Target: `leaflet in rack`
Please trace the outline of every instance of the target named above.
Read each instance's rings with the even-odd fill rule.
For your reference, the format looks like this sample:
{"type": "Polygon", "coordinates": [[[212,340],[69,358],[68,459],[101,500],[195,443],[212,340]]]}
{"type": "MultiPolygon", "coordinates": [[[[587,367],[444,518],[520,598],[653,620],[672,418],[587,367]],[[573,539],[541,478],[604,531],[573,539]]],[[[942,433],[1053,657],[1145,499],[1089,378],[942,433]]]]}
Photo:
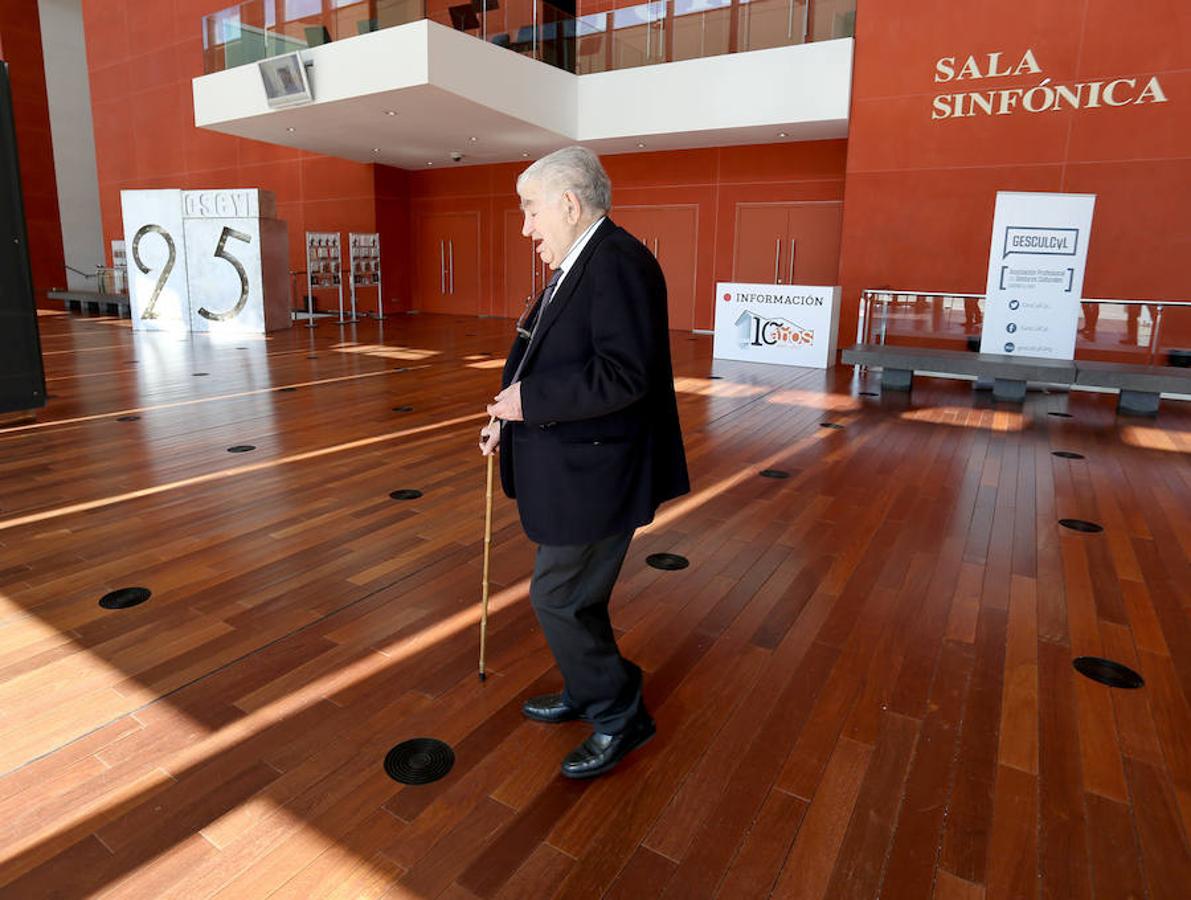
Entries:
{"type": "Polygon", "coordinates": [[[379,233],[356,233],[349,233],[349,246],[351,281],[351,306],[353,321],[356,317],[356,287],[375,287],[377,291],[377,319],[384,319],[383,311],[379,233]]]}
{"type": "Polygon", "coordinates": [[[314,289],[334,289],[338,292],[339,312],[339,324],[345,324],[343,301],[341,239],[339,232],[306,232],[307,268],[307,279],[308,327],[315,327],[313,293],[314,289]]]}

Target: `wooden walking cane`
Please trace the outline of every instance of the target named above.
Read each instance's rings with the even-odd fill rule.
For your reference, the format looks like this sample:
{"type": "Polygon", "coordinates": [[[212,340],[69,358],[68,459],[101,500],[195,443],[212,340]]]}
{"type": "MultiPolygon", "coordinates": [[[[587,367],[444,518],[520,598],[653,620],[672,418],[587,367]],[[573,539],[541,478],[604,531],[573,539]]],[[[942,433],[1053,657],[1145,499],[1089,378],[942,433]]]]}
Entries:
{"type": "MultiPolygon", "coordinates": [[[[487,621],[488,617],[490,548],[491,540],[493,496],[493,476],[495,452],[488,454],[487,461],[487,476],[483,571],[482,600],[482,610],[480,634],[479,677],[481,681],[486,681],[485,662],[487,621]]],[[[489,424],[490,428],[495,421],[494,417],[489,424]]]]}

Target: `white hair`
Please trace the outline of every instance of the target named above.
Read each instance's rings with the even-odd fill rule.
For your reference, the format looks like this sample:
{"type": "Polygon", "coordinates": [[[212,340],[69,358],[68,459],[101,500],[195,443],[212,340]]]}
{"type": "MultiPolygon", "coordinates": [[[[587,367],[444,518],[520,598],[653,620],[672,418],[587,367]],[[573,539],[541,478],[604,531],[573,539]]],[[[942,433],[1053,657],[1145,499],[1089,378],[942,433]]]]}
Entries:
{"type": "Polygon", "coordinates": [[[599,214],[605,214],[611,209],[611,183],[597,155],[589,149],[579,145],[573,145],[556,151],[535,161],[519,175],[517,182],[518,191],[528,181],[538,181],[548,184],[560,193],[570,190],[577,196],[584,208],[599,214]]]}

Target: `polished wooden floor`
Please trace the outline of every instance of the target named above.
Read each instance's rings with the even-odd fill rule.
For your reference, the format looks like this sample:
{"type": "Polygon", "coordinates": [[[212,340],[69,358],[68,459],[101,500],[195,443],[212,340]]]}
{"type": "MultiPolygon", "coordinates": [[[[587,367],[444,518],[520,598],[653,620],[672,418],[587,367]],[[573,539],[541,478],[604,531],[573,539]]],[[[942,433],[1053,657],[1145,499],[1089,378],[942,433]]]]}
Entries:
{"type": "Polygon", "coordinates": [[[225,340],[131,333],[127,321],[48,314],[41,319],[50,402],[36,422],[0,429],[0,897],[47,897],[778,898],[1184,897],[1191,882],[1191,404],[1167,401],[1158,420],[1117,420],[1109,395],[1032,392],[1023,408],[994,406],[962,382],[920,379],[912,399],[861,395],[872,387],[852,374],[711,361],[711,337],[674,334],[675,370],[694,489],[635,539],[613,605],[624,652],[642,665],[659,736],[605,779],[575,784],[557,775],[559,759],[586,735],[583,725],[543,726],[519,717],[520,698],[560,684],[525,597],[533,553],[507,500],[496,501],[488,682],[476,678],[485,470],[474,444],[511,329],[507,321],[425,316],[225,340]],[[430,786],[400,787],[381,768],[390,746],[423,735],[450,742],[457,756],[450,776],[430,786]],[[1110,690],[1075,673],[1073,657],[1108,656],[1141,672],[1144,689],[1110,690]],[[121,612],[100,609],[99,597],[126,585],[150,588],[150,602],[121,612]],[[690,568],[668,573],[645,566],[646,555],[663,550],[688,556],[690,568]],[[1064,516],[1101,522],[1101,535],[1059,528],[1064,516]],[[388,498],[405,487],[424,492],[413,502],[388,498]],[[758,477],[766,467],[787,470],[785,481],[758,477]]]}

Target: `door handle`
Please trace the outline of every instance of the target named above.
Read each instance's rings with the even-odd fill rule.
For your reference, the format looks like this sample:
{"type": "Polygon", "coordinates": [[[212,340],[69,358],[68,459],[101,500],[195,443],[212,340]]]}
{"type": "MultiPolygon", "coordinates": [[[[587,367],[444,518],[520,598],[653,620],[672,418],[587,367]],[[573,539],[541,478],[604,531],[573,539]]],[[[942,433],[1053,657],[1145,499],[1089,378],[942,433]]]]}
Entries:
{"type": "Polygon", "coordinates": [[[789,284],[794,284],[794,275],[795,257],[796,239],[791,239],[790,244],[789,276],[788,281],[789,284]]]}
{"type": "Polygon", "coordinates": [[[453,252],[453,239],[448,241],[449,263],[450,293],[454,295],[454,275],[453,252]]]}
{"type": "Polygon", "coordinates": [[[445,283],[445,252],[444,241],[440,240],[440,294],[446,294],[445,283]]]}
{"type": "Polygon", "coordinates": [[[781,239],[780,237],[776,239],[775,248],[774,284],[781,284],[780,271],[780,261],[781,239]]]}

